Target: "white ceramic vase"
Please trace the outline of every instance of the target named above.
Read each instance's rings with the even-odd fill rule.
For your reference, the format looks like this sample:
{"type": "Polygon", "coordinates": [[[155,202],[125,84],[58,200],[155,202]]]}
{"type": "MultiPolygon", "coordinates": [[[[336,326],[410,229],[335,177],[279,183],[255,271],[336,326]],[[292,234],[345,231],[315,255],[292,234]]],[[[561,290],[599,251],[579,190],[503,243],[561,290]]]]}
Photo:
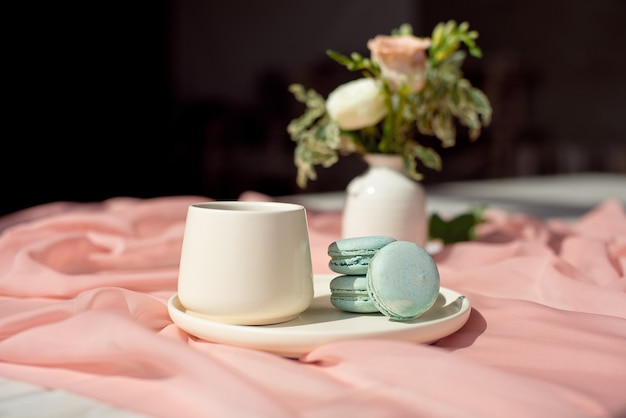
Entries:
{"type": "Polygon", "coordinates": [[[424,248],[428,237],[428,222],[426,210],[426,198],[423,186],[403,173],[403,161],[401,155],[373,154],[368,154],[363,157],[370,167],[364,173],[356,177],[348,184],[342,222],[342,238],[371,235],[389,235],[399,240],[415,242],[424,248]]]}

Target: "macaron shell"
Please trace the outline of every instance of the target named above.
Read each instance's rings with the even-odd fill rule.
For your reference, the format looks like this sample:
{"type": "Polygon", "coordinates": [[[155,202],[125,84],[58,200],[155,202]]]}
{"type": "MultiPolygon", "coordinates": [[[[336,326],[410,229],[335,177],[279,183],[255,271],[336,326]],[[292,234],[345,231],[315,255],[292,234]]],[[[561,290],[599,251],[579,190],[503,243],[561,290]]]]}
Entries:
{"type": "Polygon", "coordinates": [[[367,279],[366,275],[342,275],[331,280],[330,285],[331,294],[330,299],[332,305],[341,310],[349,312],[360,313],[366,313],[379,312],[375,302],[371,298],[367,289],[367,279]]]}
{"type": "Polygon", "coordinates": [[[351,296],[331,296],[330,301],[333,306],[345,312],[358,313],[380,313],[374,301],[367,296],[349,297],[351,296]]]}
{"type": "Polygon", "coordinates": [[[369,236],[346,238],[336,241],[330,244],[327,251],[328,255],[332,257],[339,256],[369,255],[373,255],[381,248],[390,243],[395,241],[395,238],[382,235],[372,235],[374,236],[369,236]]]}
{"type": "Polygon", "coordinates": [[[436,264],[430,255],[422,248],[413,242],[403,241],[396,241],[380,249],[370,262],[367,275],[368,285],[368,291],[380,312],[392,319],[403,321],[414,319],[428,310],[435,302],[438,296],[440,288],[440,277],[436,264]]]}
{"type": "Polygon", "coordinates": [[[337,293],[339,292],[346,293],[367,294],[368,292],[367,288],[368,284],[368,280],[366,274],[362,275],[343,275],[333,278],[330,282],[329,286],[332,293],[337,293]]]}
{"type": "Polygon", "coordinates": [[[329,262],[329,268],[334,272],[341,274],[358,275],[362,275],[366,274],[371,259],[379,249],[396,240],[388,236],[364,236],[338,240],[330,244],[327,252],[331,259],[329,262]]]}

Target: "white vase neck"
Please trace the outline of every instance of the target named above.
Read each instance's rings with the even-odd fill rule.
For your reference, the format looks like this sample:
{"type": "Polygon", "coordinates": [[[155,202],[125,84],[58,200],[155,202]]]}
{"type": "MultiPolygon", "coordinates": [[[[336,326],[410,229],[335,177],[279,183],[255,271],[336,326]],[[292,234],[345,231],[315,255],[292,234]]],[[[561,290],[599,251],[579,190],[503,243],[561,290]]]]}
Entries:
{"type": "Polygon", "coordinates": [[[401,155],[391,154],[379,154],[371,153],[364,155],[364,159],[370,167],[384,167],[392,169],[396,171],[403,172],[403,159],[401,155]]]}

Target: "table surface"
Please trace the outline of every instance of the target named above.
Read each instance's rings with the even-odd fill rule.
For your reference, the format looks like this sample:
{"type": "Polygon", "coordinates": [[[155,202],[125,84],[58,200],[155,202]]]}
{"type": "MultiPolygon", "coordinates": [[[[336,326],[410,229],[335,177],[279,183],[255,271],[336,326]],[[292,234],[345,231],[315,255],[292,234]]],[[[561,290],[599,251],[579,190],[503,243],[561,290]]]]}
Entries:
{"type": "MultiPolygon", "coordinates": [[[[439,212],[443,214],[454,214],[465,211],[475,205],[485,204],[491,208],[496,208],[516,213],[522,213],[543,218],[555,217],[568,218],[580,216],[607,198],[612,198],[626,204],[626,175],[609,173],[581,173],[579,174],[512,178],[485,180],[449,182],[426,187],[428,213],[439,212]]],[[[324,211],[340,211],[344,205],[344,192],[322,193],[285,196],[280,199],[303,204],[309,209],[324,211]]]]}

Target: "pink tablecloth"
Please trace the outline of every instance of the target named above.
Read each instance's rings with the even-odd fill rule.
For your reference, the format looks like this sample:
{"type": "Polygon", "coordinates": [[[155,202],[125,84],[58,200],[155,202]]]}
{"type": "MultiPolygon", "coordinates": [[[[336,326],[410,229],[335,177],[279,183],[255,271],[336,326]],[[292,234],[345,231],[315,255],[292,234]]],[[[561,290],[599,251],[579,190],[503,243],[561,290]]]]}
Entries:
{"type": "MultiPolygon", "coordinates": [[[[171,323],[165,301],[176,289],[178,260],[187,205],[204,199],[190,196],[143,200],[120,198],[96,204],[56,203],[26,210],[0,219],[0,376],[86,395],[120,407],[158,417],[216,417],[239,416],[272,417],[384,417],[427,416],[466,417],[604,417],[626,415],[626,214],[621,204],[608,200],[575,222],[543,221],[520,215],[488,211],[489,221],[481,227],[478,241],[449,246],[435,256],[442,278],[442,285],[468,295],[473,307],[468,323],[460,331],[429,346],[388,340],[346,341],[322,345],[297,361],[258,351],[202,341],[188,335],[171,323]]],[[[308,213],[315,271],[328,274],[326,246],[339,237],[339,213],[308,213]]],[[[248,193],[241,198],[256,199],[264,197],[248,193]]]]}

